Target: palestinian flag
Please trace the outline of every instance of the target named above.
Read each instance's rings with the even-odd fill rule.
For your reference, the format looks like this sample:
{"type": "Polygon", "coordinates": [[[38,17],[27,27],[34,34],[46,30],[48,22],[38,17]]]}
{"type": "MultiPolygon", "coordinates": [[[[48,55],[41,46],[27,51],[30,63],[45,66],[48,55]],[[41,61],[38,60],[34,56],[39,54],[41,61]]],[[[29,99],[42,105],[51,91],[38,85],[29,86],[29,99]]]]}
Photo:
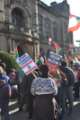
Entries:
{"type": "Polygon", "coordinates": [[[19,46],[17,46],[16,51],[16,58],[22,56],[24,53],[21,47],[19,46]]]}
{"type": "Polygon", "coordinates": [[[79,30],[80,24],[80,17],[79,17],[75,15],[72,15],[72,13],[69,17],[69,21],[68,32],[73,32],[77,30],[78,28],[79,30]]]}

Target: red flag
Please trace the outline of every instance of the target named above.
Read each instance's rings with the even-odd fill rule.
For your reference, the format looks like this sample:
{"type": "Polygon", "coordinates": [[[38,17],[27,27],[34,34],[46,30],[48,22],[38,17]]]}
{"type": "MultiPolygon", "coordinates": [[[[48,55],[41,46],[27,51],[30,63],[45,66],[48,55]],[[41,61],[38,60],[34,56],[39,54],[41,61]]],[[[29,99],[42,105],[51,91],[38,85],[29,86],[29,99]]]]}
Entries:
{"type": "Polygon", "coordinates": [[[69,19],[69,20],[68,32],[73,32],[77,30],[78,28],[79,30],[80,24],[80,17],[79,17],[75,15],[70,14],[69,19]]]}
{"type": "Polygon", "coordinates": [[[54,41],[53,41],[51,46],[55,49],[57,49],[61,48],[59,44],[54,41]]]}

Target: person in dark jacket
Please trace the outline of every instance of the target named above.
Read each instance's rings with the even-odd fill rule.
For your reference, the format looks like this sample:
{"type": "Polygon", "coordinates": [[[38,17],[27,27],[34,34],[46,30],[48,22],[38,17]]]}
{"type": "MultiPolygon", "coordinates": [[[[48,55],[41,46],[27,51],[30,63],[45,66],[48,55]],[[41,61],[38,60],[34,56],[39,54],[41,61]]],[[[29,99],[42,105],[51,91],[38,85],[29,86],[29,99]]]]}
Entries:
{"type": "Polygon", "coordinates": [[[46,65],[41,65],[40,70],[41,73],[40,77],[35,78],[32,83],[31,88],[31,92],[34,97],[33,108],[33,115],[32,120],[54,120],[54,107],[52,101],[53,98],[56,93],[57,95],[57,89],[55,83],[53,79],[48,77],[48,66],[46,65]]]}
{"type": "Polygon", "coordinates": [[[62,61],[60,68],[59,66],[61,77],[61,103],[62,111],[62,115],[68,111],[68,113],[71,113],[73,108],[73,87],[75,79],[74,74],[71,68],[67,67],[67,63],[64,61],[62,61]],[[67,110],[66,106],[66,102],[68,99],[68,105],[69,103],[68,107],[69,107],[67,110]]]}
{"type": "Polygon", "coordinates": [[[19,82],[17,72],[18,71],[14,68],[12,68],[9,73],[9,82],[8,82],[10,85],[12,89],[12,94],[11,98],[18,98],[18,88],[19,82]]]}
{"type": "Polygon", "coordinates": [[[1,115],[1,120],[10,120],[9,111],[8,103],[9,103],[10,87],[9,84],[8,85],[6,74],[4,77],[4,68],[3,70],[2,66],[0,66],[0,101],[1,115]]]}
{"type": "Polygon", "coordinates": [[[32,82],[34,78],[35,77],[31,74],[27,75],[25,75],[22,83],[22,94],[23,92],[20,106],[20,110],[23,110],[24,104],[26,108],[26,112],[27,111],[29,116],[28,117],[30,120],[32,118],[33,110],[33,96],[30,91],[32,82]]]}
{"type": "Polygon", "coordinates": [[[78,100],[80,96],[80,67],[78,67],[77,70],[76,77],[76,81],[74,86],[75,96],[75,100],[78,100]]]}

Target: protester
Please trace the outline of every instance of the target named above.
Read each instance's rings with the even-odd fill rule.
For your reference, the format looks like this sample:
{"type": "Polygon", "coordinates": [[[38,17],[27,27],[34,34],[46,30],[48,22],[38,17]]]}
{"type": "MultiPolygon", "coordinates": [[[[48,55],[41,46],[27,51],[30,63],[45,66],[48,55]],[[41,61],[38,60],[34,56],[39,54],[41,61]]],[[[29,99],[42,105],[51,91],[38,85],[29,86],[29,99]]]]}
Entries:
{"type": "Polygon", "coordinates": [[[76,81],[74,87],[75,96],[75,100],[78,100],[80,95],[80,89],[79,91],[80,87],[80,67],[78,67],[76,71],[76,81]]]}
{"type": "Polygon", "coordinates": [[[21,83],[20,90],[20,96],[19,107],[19,111],[23,111],[24,106],[27,102],[26,99],[27,101],[26,97],[27,99],[27,84],[26,75],[24,75],[24,76],[21,83]]]}
{"type": "Polygon", "coordinates": [[[18,85],[19,83],[16,69],[14,68],[12,68],[9,73],[9,79],[8,83],[10,84],[12,90],[12,94],[11,98],[15,98],[16,97],[17,99],[18,93],[18,85]]]}
{"type": "Polygon", "coordinates": [[[59,66],[61,77],[61,100],[62,114],[63,117],[64,113],[66,113],[68,110],[69,115],[72,111],[73,107],[73,87],[75,79],[74,74],[72,70],[72,68],[71,70],[68,66],[67,68],[67,63],[64,61],[62,61],[61,66],[59,66]],[[68,105],[69,103],[68,108],[67,110],[66,106],[67,108],[66,103],[68,99],[68,105]]]}
{"type": "Polygon", "coordinates": [[[11,95],[11,91],[10,86],[7,81],[7,77],[4,70],[3,64],[0,64],[0,101],[1,115],[1,120],[10,120],[9,111],[8,102],[9,104],[9,96],[11,95]]]}
{"type": "Polygon", "coordinates": [[[9,82],[9,76],[7,75],[6,68],[6,64],[2,61],[1,60],[0,65],[2,68],[4,72],[3,71],[3,76],[4,76],[7,83],[9,82]]]}
{"type": "Polygon", "coordinates": [[[21,105],[22,107],[22,97],[24,93],[23,90],[24,86],[23,85],[23,80],[25,75],[22,69],[20,67],[17,71],[17,76],[18,80],[17,84],[18,82],[18,101],[19,111],[23,110],[22,109],[21,105]]]}
{"type": "Polygon", "coordinates": [[[29,114],[29,116],[28,116],[30,120],[32,118],[33,110],[33,97],[30,91],[32,82],[34,78],[33,74],[32,73],[28,75],[25,75],[25,76],[22,83],[22,94],[23,92],[21,101],[20,106],[20,111],[23,110],[24,104],[26,108],[26,109],[29,114]]]}
{"type": "Polygon", "coordinates": [[[32,119],[33,111],[33,96],[30,91],[32,82],[33,82],[34,77],[35,78],[33,75],[34,74],[30,74],[28,75],[26,81],[27,79],[27,111],[29,114],[29,119],[32,119]]]}
{"type": "Polygon", "coordinates": [[[11,86],[18,84],[17,83],[17,73],[16,68],[15,70],[14,68],[10,70],[9,74],[10,80],[9,81],[11,86]]]}
{"type": "Polygon", "coordinates": [[[37,78],[33,80],[31,88],[31,92],[34,97],[33,112],[33,120],[54,120],[54,109],[52,101],[53,97],[57,94],[57,88],[55,84],[54,80],[48,77],[48,69],[47,65],[41,65],[40,70],[41,74],[39,78],[38,76],[37,78]]]}

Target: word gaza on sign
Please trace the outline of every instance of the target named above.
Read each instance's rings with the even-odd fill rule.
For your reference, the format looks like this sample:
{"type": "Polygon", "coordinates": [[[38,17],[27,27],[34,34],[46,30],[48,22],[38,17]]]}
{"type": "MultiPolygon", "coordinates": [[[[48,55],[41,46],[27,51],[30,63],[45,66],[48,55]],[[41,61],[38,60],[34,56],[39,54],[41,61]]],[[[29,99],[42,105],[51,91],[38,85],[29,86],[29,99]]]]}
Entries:
{"type": "Polygon", "coordinates": [[[24,53],[26,54],[21,55],[23,56],[17,57],[16,61],[22,69],[25,74],[28,75],[34,71],[34,70],[38,68],[36,64],[28,53],[24,53]]]}

